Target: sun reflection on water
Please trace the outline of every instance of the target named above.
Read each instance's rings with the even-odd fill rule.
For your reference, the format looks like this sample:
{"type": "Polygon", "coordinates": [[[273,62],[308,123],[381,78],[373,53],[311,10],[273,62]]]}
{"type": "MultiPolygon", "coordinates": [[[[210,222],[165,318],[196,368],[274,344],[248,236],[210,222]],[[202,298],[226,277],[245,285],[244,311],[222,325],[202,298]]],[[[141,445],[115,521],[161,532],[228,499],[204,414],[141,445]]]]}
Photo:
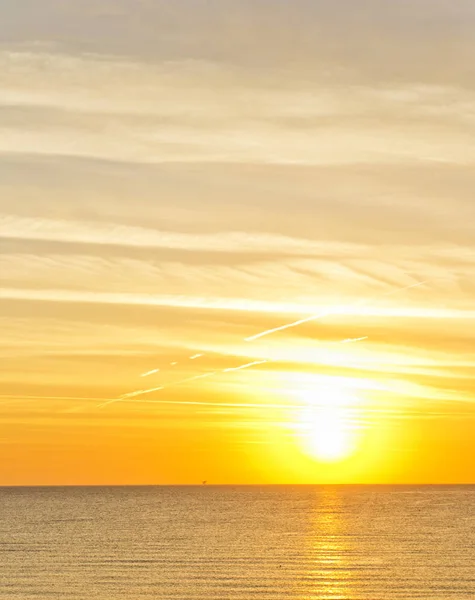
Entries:
{"type": "Polygon", "coordinates": [[[317,494],[314,518],[310,525],[308,536],[308,561],[309,567],[305,579],[305,594],[300,596],[300,600],[354,600],[355,596],[352,591],[351,570],[352,553],[351,538],[348,534],[343,499],[336,489],[321,489],[317,494]]]}

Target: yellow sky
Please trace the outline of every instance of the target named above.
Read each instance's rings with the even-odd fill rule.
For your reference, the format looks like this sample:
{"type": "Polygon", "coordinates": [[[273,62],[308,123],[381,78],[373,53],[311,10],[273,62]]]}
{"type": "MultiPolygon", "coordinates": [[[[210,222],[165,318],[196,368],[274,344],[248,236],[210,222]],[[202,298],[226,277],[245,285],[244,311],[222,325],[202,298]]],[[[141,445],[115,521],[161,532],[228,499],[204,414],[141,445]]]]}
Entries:
{"type": "Polygon", "coordinates": [[[219,0],[89,2],[6,0],[0,32],[0,484],[223,483],[475,482],[475,423],[475,168],[474,8],[472,0],[439,0],[342,2],[219,0]]]}

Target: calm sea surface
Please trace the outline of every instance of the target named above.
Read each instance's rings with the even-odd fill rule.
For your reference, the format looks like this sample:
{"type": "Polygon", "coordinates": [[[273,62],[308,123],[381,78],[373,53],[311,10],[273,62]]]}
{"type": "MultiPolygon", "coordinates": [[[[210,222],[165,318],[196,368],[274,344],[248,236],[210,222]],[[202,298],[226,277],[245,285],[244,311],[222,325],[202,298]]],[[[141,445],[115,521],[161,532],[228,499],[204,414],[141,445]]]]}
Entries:
{"type": "Polygon", "coordinates": [[[205,486],[201,487],[97,488],[0,488],[0,599],[46,600],[55,598],[109,600],[126,599],[271,599],[358,599],[375,600],[406,599],[475,599],[475,487],[221,487],[205,486]]]}

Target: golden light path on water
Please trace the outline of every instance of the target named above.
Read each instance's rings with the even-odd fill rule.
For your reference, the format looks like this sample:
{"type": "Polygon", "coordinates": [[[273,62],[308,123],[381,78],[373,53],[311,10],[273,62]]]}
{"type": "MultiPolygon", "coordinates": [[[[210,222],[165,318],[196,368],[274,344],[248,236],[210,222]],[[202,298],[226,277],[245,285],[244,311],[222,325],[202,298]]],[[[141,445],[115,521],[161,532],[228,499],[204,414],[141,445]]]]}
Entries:
{"type": "Polygon", "coordinates": [[[324,489],[319,492],[318,504],[314,511],[314,518],[311,524],[307,540],[309,561],[312,566],[307,573],[307,578],[310,582],[310,592],[302,596],[302,600],[349,600],[353,598],[351,581],[352,567],[351,561],[352,555],[351,538],[348,534],[345,521],[343,500],[336,490],[324,489]]]}

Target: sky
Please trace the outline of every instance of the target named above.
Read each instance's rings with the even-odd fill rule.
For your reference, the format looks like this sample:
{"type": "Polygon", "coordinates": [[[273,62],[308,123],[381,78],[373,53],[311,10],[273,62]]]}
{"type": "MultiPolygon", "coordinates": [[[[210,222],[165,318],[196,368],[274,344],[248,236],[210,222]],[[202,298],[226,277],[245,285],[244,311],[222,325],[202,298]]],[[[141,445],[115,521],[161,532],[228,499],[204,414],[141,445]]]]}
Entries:
{"type": "Polygon", "coordinates": [[[0,0],[0,485],[261,483],[475,483],[475,99],[475,4],[470,0],[137,0],[0,0]]]}

